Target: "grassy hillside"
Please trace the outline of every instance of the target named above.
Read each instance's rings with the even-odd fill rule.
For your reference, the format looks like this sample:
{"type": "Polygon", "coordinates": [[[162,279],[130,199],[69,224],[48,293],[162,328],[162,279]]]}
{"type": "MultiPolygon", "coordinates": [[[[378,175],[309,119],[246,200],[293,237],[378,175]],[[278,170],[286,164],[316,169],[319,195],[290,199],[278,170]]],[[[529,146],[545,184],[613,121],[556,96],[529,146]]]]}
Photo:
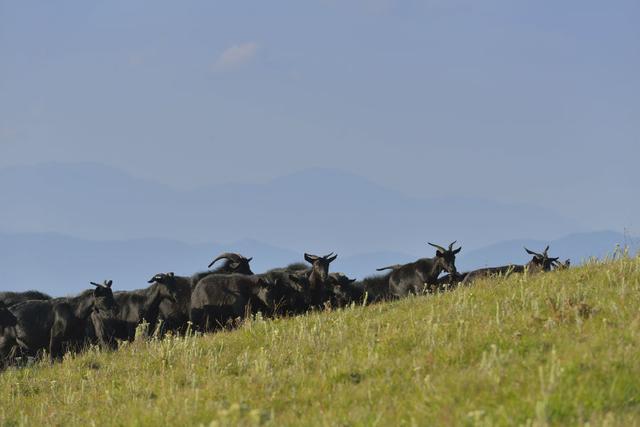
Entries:
{"type": "Polygon", "coordinates": [[[114,353],[91,351],[52,366],[43,365],[0,373],[0,423],[4,425],[158,425],[162,424],[245,425],[544,425],[562,425],[589,422],[593,425],[640,425],[640,259],[625,259],[532,277],[515,276],[476,283],[473,287],[442,294],[273,321],[253,320],[236,331],[207,336],[134,343],[114,353]]]}

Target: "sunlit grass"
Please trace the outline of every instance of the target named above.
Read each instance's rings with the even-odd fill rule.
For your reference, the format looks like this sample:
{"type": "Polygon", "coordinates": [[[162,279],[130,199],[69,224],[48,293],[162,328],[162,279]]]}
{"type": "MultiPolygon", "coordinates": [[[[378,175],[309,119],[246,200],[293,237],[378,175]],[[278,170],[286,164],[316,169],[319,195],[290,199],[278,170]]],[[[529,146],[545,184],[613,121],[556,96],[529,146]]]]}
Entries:
{"type": "Polygon", "coordinates": [[[488,279],[455,291],[363,307],[358,306],[292,318],[272,320],[253,319],[237,330],[213,335],[134,342],[111,354],[94,349],[49,367],[48,363],[0,373],[0,423],[4,425],[182,425],[186,424],[221,425],[510,425],[581,424],[640,425],[640,258],[626,258],[543,275],[488,279]]]}

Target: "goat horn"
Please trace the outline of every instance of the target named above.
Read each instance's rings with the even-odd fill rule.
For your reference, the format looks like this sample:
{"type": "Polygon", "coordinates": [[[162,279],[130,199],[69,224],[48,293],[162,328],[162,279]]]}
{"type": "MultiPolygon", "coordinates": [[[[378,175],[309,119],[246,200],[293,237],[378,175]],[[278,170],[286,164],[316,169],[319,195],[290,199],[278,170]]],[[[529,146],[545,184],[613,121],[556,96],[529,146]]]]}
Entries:
{"type": "Polygon", "coordinates": [[[306,253],[304,253],[304,257],[309,263],[309,260],[314,261],[318,259],[319,258],[318,256],[306,253]]]}
{"type": "Polygon", "coordinates": [[[453,247],[453,245],[458,241],[453,241],[449,246],[449,251],[452,251],[453,247]]]}
{"type": "Polygon", "coordinates": [[[234,253],[223,253],[213,260],[208,266],[209,268],[215,264],[218,261],[222,259],[227,259],[233,262],[240,262],[242,258],[242,256],[238,254],[234,253]]]}
{"type": "Polygon", "coordinates": [[[447,250],[443,247],[439,245],[438,245],[428,242],[428,244],[436,248],[442,252],[447,252],[447,250]]]}
{"type": "Polygon", "coordinates": [[[540,254],[530,250],[525,247],[524,248],[525,250],[528,254],[536,256],[543,256],[540,254]]]}

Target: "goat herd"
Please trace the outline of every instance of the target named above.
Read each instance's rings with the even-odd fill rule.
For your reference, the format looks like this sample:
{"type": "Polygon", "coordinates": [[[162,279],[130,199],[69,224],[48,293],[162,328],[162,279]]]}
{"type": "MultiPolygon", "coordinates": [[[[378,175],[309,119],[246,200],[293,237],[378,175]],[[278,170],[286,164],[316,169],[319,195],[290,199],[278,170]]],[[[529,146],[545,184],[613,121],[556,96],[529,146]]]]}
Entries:
{"type": "Polygon", "coordinates": [[[569,261],[562,263],[547,255],[548,247],[541,254],[525,249],[533,257],[527,265],[509,265],[459,273],[455,266],[455,256],[462,248],[453,249],[454,242],[447,248],[429,243],[436,248],[435,258],[423,258],[408,264],[391,266],[377,269],[390,272],[356,281],[341,273],[329,273],[329,264],[338,257],[332,253],[324,256],[304,254],[304,258],[310,265],[298,263],[254,275],[250,267],[251,259],[235,253],[223,253],[212,261],[209,268],[219,261],[224,261],[218,268],[188,276],[179,276],[172,273],[158,273],[149,280],[150,286],[139,290],[113,292],[111,279],[100,283],[90,282],[95,287],[72,297],[54,298],[37,291],[17,292],[0,292],[0,368],[47,354],[53,360],[61,358],[67,351],[76,351],[97,344],[104,348],[116,348],[118,341],[134,340],[139,325],[145,321],[150,331],[161,334],[168,332],[183,334],[191,328],[205,333],[234,325],[240,319],[259,312],[266,317],[301,314],[309,310],[343,306],[355,303],[361,304],[450,289],[460,284],[468,284],[477,278],[526,271],[534,273],[569,267],[569,261]],[[448,274],[438,277],[445,270],[448,274]]]}

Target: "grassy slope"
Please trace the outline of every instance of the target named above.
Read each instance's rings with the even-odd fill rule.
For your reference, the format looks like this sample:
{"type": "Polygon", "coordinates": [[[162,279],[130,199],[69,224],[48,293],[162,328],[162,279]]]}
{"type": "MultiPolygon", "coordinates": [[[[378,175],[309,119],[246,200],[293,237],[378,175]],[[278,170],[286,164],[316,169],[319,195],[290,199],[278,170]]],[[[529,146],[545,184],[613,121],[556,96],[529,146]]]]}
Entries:
{"type": "Polygon", "coordinates": [[[88,352],[51,367],[46,365],[0,373],[0,424],[38,425],[44,423],[72,425],[139,424],[258,424],[349,425],[452,424],[459,425],[572,424],[589,421],[596,424],[640,425],[640,259],[628,259],[537,276],[489,280],[449,293],[272,321],[254,320],[236,331],[201,337],[137,343],[113,353],[88,352]]]}

